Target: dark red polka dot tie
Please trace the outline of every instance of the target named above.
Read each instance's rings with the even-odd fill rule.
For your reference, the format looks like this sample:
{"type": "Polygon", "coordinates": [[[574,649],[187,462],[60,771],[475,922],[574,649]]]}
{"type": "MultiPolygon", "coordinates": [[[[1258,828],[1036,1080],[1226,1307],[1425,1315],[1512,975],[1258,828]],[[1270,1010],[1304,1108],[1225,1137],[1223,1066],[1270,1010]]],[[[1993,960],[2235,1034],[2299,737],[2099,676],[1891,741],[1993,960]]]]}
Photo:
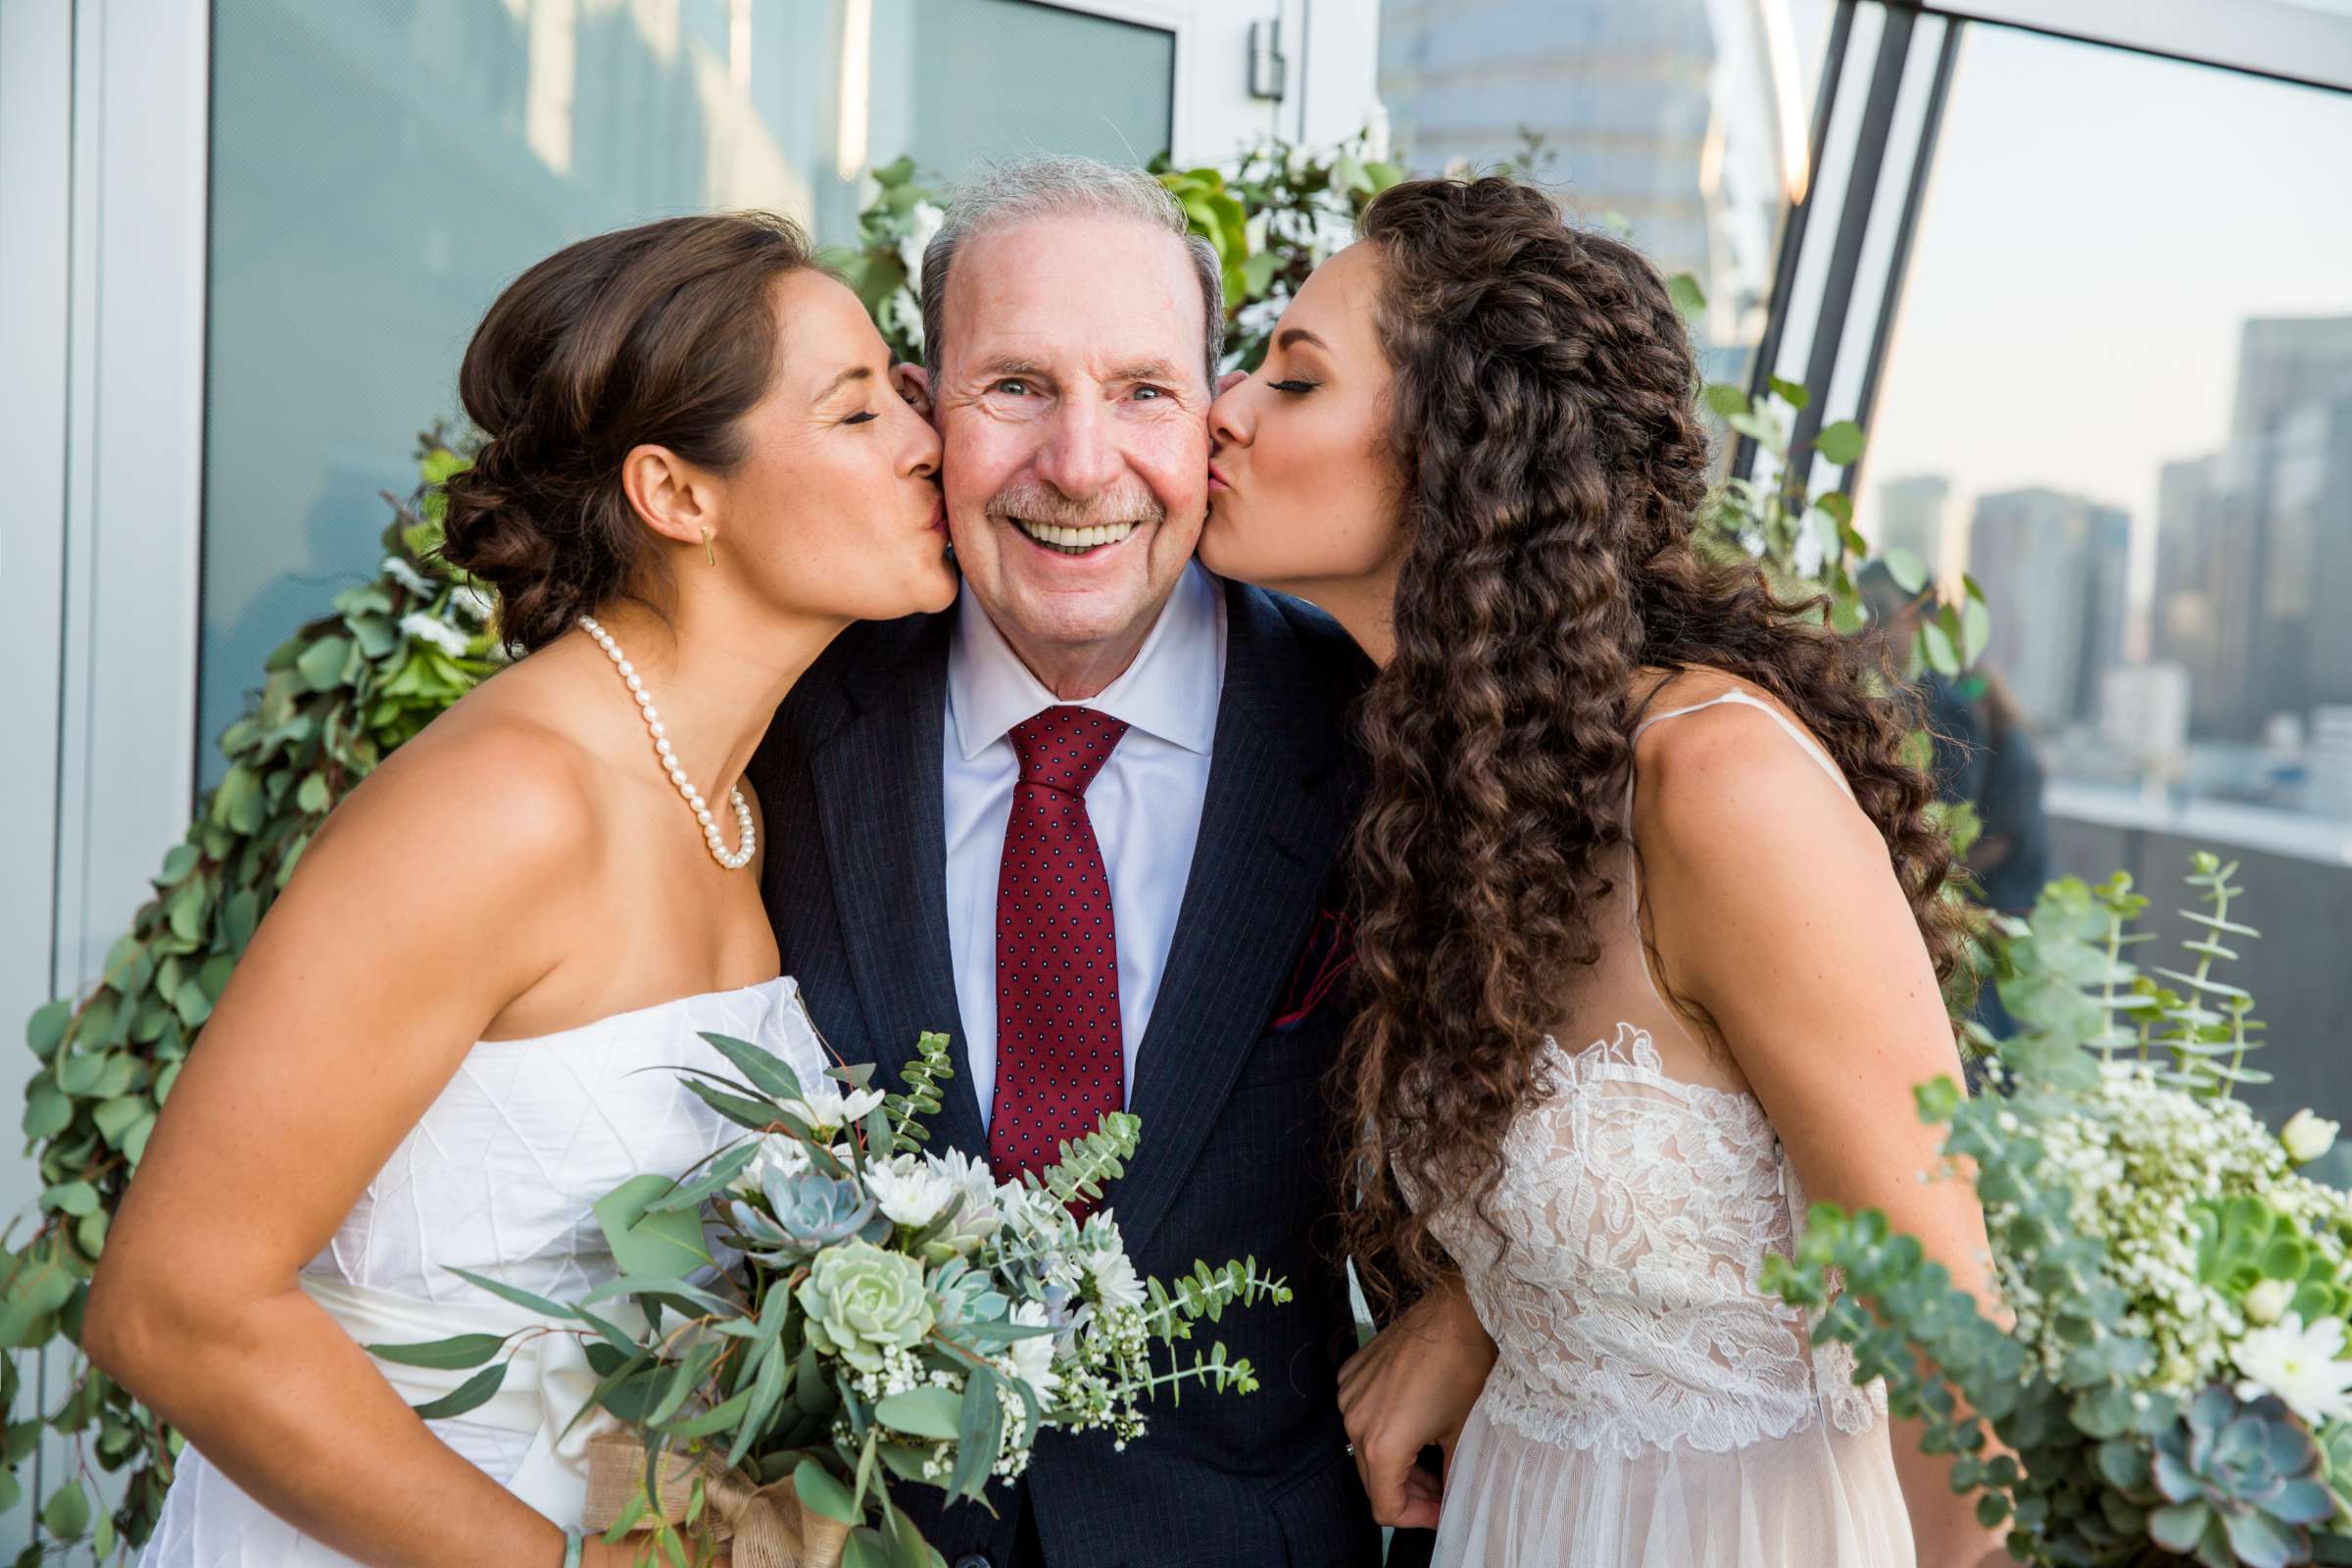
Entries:
{"type": "Polygon", "coordinates": [[[1113,914],[1104,863],[1085,804],[1084,794],[1129,726],[1093,709],[1056,705],[1009,731],[1020,765],[1001,862],[997,913],[997,1068],[989,1139],[991,1164],[1000,1181],[1054,1163],[1060,1142],[1090,1133],[1101,1115],[1123,1104],[1122,1034],[1113,914]]]}

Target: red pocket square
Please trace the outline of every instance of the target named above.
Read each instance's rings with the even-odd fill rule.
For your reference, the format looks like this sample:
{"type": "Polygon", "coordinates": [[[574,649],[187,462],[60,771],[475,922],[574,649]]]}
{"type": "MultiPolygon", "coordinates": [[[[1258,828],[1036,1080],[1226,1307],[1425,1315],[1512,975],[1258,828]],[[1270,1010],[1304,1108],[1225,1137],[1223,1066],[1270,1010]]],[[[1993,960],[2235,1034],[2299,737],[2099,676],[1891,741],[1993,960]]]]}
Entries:
{"type": "Polygon", "coordinates": [[[1295,1028],[1316,1010],[1336,991],[1342,990],[1354,961],[1351,921],[1343,912],[1327,909],[1320,912],[1269,1030],[1277,1033],[1295,1028]]]}

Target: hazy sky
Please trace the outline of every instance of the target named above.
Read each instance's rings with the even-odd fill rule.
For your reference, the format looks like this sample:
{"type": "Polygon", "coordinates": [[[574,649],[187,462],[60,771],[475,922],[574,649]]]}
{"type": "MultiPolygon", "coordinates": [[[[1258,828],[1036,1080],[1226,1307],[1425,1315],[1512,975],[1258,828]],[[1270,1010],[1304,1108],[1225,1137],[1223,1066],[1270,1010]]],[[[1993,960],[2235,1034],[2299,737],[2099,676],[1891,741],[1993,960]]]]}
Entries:
{"type": "Polygon", "coordinates": [[[1963,508],[1979,492],[2040,483],[2125,505],[2140,529],[2143,584],[2159,464],[2215,450],[2227,428],[2239,324],[2247,316],[2352,313],[2352,97],[1980,24],[1965,39],[1873,435],[1864,503],[1887,477],[1934,471],[1953,479],[1963,508]]]}

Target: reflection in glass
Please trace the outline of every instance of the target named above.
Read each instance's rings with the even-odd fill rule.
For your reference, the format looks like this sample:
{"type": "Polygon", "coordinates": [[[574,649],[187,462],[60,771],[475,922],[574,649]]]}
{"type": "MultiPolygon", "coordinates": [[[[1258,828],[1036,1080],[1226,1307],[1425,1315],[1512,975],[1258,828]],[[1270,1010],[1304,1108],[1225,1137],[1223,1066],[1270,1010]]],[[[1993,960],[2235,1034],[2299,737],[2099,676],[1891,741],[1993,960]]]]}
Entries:
{"type": "Polygon", "coordinates": [[[2352,908],[2352,176],[2339,162],[2279,155],[2352,140],[2352,97],[1980,24],[1966,34],[1862,478],[1860,527],[1984,585],[1995,625],[1985,662],[2043,762],[2056,870],[2097,877],[2128,866],[2163,912],[2175,906],[2190,851],[2207,847],[2243,861],[2249,916],[2267,935],[2246,943],[2238,973],[2271,1022],[2278,1086],[2253,1096],[2269,1109],[2343,1102],[2328,1054],[2352,1025],[2352,979],[2339,959],[2352,908]]]}
{"type": "Polygon", "coordinates": [[[224,765],[209,743],[235,715],[272,647],[374,563],[385,489],[406,493],[416,476],[404,460],[419,423],[457,414],[454,375],[469,331],[500,287],[531,262],[587,233],[685,211],[755,206],[786,210],[834,242],[854,235],[863,167],[906,154],[950,181],[986,160],[1036,151],[1078,152],[1138,165],[1166,148],[1172,100],[1173,34],[1020,0],[215,0],[206,494],[200,718],[206,786],[224,765]]]}
{"type": "Polygon", "coordinates": [[[1707,294],[1710,309],[1698,329],[1710,378],[1739,379],[1762,331],[1781,217],[1789,199],[1805,190],[1811,102],[1827,34],[1828,0],[1383,0],[1380,87],[1398,148],[1416,172],[1506,165],[1557,190],[1568,209],[1585,221],[1620,223],[1666,273],[1691,272],[1707,294]]]}

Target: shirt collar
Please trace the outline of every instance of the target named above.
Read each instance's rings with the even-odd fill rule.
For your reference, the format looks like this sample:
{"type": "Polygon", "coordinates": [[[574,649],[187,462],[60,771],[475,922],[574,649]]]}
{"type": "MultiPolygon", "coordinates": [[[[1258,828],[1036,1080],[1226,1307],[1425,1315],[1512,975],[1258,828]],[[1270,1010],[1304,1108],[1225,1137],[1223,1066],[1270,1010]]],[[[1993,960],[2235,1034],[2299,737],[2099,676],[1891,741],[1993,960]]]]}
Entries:
{"type": "MultiPolygon", "coordinates": [[[[1098,696],[1073,705],[1099,710],[1185,750],[1206,757],[1210,753],[1221,693],[1223,654],[1223,607],[1213,582],[1198,563],[1190,563],[1130,666],[1098,696]]],[[[959,594],[948,668],[949,704],[960,755],[967,762],[1004,738],[1013,726],[1059,702],[1022,662],[965,583],[959,594]]]]}

